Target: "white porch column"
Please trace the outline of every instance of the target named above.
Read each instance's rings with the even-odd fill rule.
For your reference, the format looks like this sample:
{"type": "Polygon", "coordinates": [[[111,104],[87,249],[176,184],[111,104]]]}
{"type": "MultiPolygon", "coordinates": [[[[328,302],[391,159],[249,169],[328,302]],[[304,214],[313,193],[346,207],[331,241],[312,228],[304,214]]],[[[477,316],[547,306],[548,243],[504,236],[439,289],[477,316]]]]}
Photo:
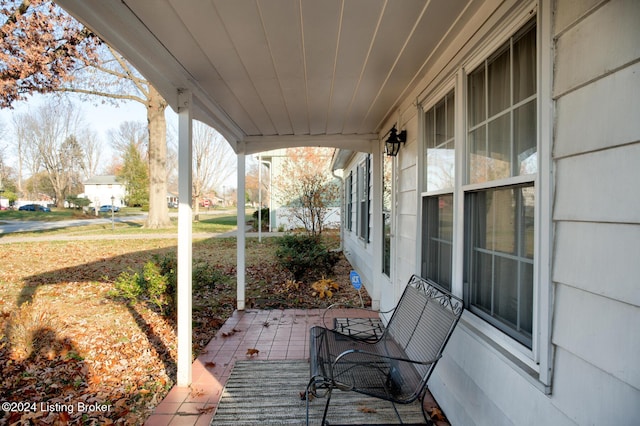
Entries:
{"type": "Polygon", "coordinates": [[[180,91],[178,95],[179,102],[178,117],[178,145],[179,203],[178,218],[177,289],[177,385],[184,388],[192,383],[192,133],[192,123],[191,110],[192,94],[188,91],[180,91]]]}
{"type": "Polygon", "coordinates": [[[372,201],[373,205],[372,212],[372,234],[371,238],[373,245],[373,282],[371,294],[372,303],[371,310],[380,310],[381,286],[383,281],[383,239],[384,227],[382,213],[382,168],[383,154],[380,141],[372,141],[372,201]]]}
{"type": "Polygon", "coordinates": [[[237,246],[237,310],[245,310],[245,247],[246,243],[245,228],[245,163],[244,142],[240,142],[237,157],[237,246]]]}

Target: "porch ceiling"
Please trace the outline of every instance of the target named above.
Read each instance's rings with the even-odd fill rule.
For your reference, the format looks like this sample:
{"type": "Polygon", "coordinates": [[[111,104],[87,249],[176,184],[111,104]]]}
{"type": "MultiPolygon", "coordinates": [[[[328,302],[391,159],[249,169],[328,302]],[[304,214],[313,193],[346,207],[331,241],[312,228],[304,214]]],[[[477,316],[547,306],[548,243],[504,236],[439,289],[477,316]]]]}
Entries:
{"type": "Polygon", "coordinates": [[[223,134],[236,152],[252,153],[285,146],[318,145],[364,150],[404,99],[415,95],[413,91],[439,53],[483,2],[470,0],[111,0],[57,0],[59,4],[123,54],[159,90],[174,109],[178,107],[177,89],[190,89],[194,96],[194,117],[211,125],[223,134]]]}

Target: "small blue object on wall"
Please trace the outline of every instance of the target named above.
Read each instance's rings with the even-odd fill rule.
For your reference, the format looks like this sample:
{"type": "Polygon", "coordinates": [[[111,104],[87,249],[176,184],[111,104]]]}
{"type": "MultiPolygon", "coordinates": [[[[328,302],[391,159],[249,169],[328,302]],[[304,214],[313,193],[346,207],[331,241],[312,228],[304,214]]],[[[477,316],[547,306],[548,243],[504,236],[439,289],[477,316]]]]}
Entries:
{"type": "Polygon", "coordinates": [[[361,279],[358,273],[357,272],[352,270],[350,273],[350,280],[353,286],[356,290],[360,290],[362,284],[361,279]]]}

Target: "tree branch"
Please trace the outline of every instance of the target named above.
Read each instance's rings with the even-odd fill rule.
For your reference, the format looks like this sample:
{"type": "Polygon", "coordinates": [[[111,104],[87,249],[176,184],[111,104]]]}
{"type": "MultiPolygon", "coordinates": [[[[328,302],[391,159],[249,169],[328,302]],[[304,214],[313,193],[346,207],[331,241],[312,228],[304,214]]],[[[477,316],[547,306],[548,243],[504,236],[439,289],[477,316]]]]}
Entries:
{"type": "Polygon", "coordinates": [[[109,98],[113,99],[128,100],[135,101],[147,106],[147,100],[143,98],[134,95],[122,94],[118,94],[85,89],[64,87],[54,89],[54,91],[61,92],[67,92],[83,94],[91,95],[109,98]]]}

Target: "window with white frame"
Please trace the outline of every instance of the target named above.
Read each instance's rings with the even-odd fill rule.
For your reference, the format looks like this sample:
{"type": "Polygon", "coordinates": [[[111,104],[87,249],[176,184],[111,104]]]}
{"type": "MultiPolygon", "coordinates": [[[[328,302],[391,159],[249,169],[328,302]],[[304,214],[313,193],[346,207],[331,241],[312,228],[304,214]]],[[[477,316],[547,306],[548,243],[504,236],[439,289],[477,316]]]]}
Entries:
{"type": "Polygon", "coordinates": [[[528,348],[533,349],[534,293],[534,247],[538,153],[536,23],[534,19],[512,34],[490,55],[480,58],[481,62],[465,75],[464,95],[465,105],[456,105],[455,88],[426,105],[423,118],[422,226],[421,275],[453,291],[453,272],[458,267],[462,275],[456,291],[461,291],[469,311],[528,348]],[[466,134],[455,135],[456,119],[466,113],[466,134]],[[464,212],[458,215],[453,208],[456,201],[464,212]],[[463,166],[463,171],[454,169],[456,164],[463,166]],[[465,237],[456,240],[455,231],[465,237]],[[454,252],[463,255],[454,260],[454,252]],[[454,246],[457,240],[465,247],[454,246]],[[456,179],[457,172],[464,175],[456,179]]]}
{"type": "Polygon", "coordinates": [[[369,242],[370,232],[370,196],[371,192],[370,165],[370,156],[368,155],[357,167],[357,235],[366,242],[369,242]]]}
{"type": "Polygon", "coordinates": [[[383,245],[382,254],[383,256],[382,263],[383,268],[382,273],[389,277],[391,276],[391,234],[392,218],[393,180],[393,158],[385,155],[383,159],[382,172],[382,205],[383,245]]]}
{"type": "Polygon", "coordinates": [[[532,349],[533,300],[535,184],[537,169],[537,130],[536,26],[533,20],[511,37],[492,55],[486,59],[467,76],[467,100],[466,181],[464,187],[465,231],[464,300],[471,311],[526,346],[532,349]]]}
{"type": "Polygon", "coordinates": [[[423,194],[422,206],[423,230],[421,273],[423,277],[430,279],[447,289],[451,290],[452,274],[453,224],[453,193],[455,182],[455,96],[455,91],[451,90],[432,107],[425,111],[424,119],[425,165],[423,186],[426,190],[423,194]]]}
{"type": "Polygon", "coordinates": [[[345,203],[346,217],[345,224],[348,231],[352,231],[353,215],[353,172],[351,171],[348,176],[345,183],[345,203]]]}

